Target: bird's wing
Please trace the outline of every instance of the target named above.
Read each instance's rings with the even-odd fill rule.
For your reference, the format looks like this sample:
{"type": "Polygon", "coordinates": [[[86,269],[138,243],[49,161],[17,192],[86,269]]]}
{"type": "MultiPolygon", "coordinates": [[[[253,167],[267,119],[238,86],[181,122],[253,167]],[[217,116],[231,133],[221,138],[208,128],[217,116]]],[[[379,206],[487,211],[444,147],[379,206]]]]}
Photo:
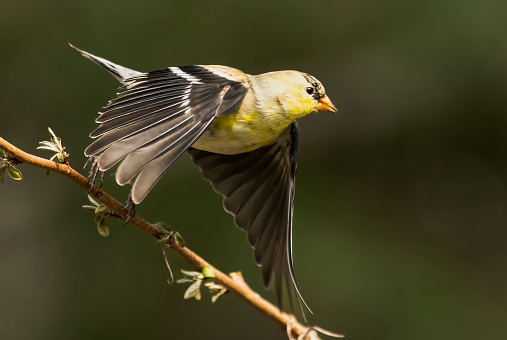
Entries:
{"type": "MultiPolygon", "coordinates": [[[[245,76],[236,81],[213,72],[213,68],[193,65],[172,68],[145,73],[123,80],[124,86],[118,97],[110,101],[100,114],[96,121],[101,124],[90,135],[95,141],[86,148],[85,155],[90,156],[100,154],[99,163],[100,170],[106,170],[123,159],[115,174],[118,184],[123,185],[131,181],[134,176],[138,174],[132,189],[132,198],[135,203],[140,203],[169,166],[196,141],[216,117],[226,115],[236,110],[245,96],[249,86],[245,76]]],[[[101,59],[99,65],[111,66],[116,65],[101,59]]]]}
{"type": "Polygon", "coordinates": [[[217,154],[191,148],[189,152],[195,164],[199,166],[204,178],[209,181],[217,192],[224,196],[223,204],[225,209],[234,216],[236,225],[247,232],[247,237],[250,244],[254,249],[254,256],[257,263],[262,268],[263,282],[267,288],[273,276],[279,303],[282,304],[282,292],[285,286],[288,292],[289,301],[293,309],[293,293],[297,293],[299,308],[303,302],[293,270],[292,259],[292,226],[293,204],[295,188],[295,178],[297,166],[297,127],[295,121],[270,145],[245,153],[233,155],[217,154]]]}
{"type": "Polygon", "coordinates": [[[131,78],[137,76],[141,75],[142,73],[122,66],[111,62],[105,59],[94,55],[90,53],[80,49],[69,43],[70,46],[75,49],[85,57],[100,66],[106,70],[121,83],[126,86],[127,84],[126,80],[131,78]]]}

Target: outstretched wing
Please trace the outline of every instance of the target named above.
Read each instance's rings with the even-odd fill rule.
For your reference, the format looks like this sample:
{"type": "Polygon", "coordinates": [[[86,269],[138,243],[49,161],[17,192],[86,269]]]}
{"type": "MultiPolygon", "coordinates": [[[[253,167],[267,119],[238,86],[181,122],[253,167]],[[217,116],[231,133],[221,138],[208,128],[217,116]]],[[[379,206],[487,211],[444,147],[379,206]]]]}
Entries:
{"type": "Polygon", "coordinates": [[[191,148],[189,152],[195,164],[199,166],[204,178],[209,181],[217,192],[224,196],[223,204],[225,209],[234,216],[236,225],[247,232],[247,237],[250,244],[254,249],[254,256],[257,263],[262,269],[263,283],[267,288],[273,276],[279,303],[282,304],[282,292],[286,286],[291,307],[293,307],[292,298],[295,292],[299,298],[298,303],[300,307],[302,299],[293,270],[292,259],[292,223],[293,205],[297,164],[297,127],[294,121],[272,144],[247,153],[232,155],[216,154],[191,148]]]}
{"type": "Polygon", "coordinates": [[[246,94],[248,83],[232,80],[215,73],[207,67],[193,65],[177,67],[141,74],[122,81],[125,85],[117,98],[110,101],[100,114],[96,121],[101,124],[90,136],[98,139],[86,148],[85,155],[90,156],[100,154],[98,166],[102,170],[106,170],[123,159],[116,173],[116,181],[121,185],[128,183],[137,175],[132,191],[133,203],[140,203],[170,165],[197,140],[216,117],[226,115],[236,110],[246,94]]]}

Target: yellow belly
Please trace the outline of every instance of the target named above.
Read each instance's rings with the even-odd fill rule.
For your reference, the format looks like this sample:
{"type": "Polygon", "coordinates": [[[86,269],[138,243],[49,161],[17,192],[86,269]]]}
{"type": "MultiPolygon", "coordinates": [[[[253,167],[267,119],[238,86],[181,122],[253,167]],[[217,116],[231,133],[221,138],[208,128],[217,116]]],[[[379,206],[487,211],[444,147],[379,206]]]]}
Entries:
{"type": "Polygon", "coordinates": [[[204,133],[192,146],[197,149],[222,154],[237,154],[252,151],[268,144],[274,140],[294,119],[279,119],[282,117],[267,117],[260,114],[241,114],[236,112],[223,117],[218,117],[204,133]]]}

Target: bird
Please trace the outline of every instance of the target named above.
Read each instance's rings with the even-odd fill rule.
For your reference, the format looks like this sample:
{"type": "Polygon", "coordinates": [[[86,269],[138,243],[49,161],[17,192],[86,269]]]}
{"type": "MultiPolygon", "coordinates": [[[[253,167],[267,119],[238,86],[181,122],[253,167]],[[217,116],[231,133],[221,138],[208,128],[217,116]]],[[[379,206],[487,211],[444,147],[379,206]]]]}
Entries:
{"type": "Polygon", "coordinates": [[[202,175],[223,198],[223,209],[234,216],[235,225],[245,231],[256,262],[261,269],[263,283],[266,289],[274,281],[279,308],[282,309],[283,296],[287,296],[292,310],[295,298],[301,311],[303,304],[311,311],[301,294],[293,269],[292,228],[298,146],[297,119],[316,111],[337,112],[320,81],[307,73],[291,70],[270,72],[257,75],[250,75],[231,67],[216,65],[191,65],[174,67],[148,72],[140,72],[124,67],[68,44],[85,57],[109,72],[122,85],[116,97],[108,102],[95,121],[100,124],[89,136],[95,140],[83,151],[86,157],[96,157],[97,167],[103,173],[119,163],[114,177],[119,185],[132,184],[129,196],[134,206],[142,201],[174,161],[186,152],[200,169],[202,175]]]}

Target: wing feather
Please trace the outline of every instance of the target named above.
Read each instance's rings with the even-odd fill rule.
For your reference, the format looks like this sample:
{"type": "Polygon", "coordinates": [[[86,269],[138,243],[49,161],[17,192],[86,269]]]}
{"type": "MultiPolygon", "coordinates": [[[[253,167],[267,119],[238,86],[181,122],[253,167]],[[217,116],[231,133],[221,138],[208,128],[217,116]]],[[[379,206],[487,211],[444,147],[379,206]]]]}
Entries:
{"type": "Polygon", "coordinates": [[[303,301],[294,273],[292,262],[292,218],[295,182],[295,178],[297,166],[297,126],[294,122],[275,140],[269,145],[247,153],[235,155],[221,155],[191,148],[189,152],[195,164],[200,167],[203,177],[210,182],[216,191],[224,196],[223,204],[225,209],[234,216],[235,223],[240,228],[246,231],[248,240],[254,249],[254,258],[262,270],[263,283],[267,287],[273,280],[280,305],[283,299],[283,291],[286,291],[291,308],[295,308],[293,301],[295,295],[299,307],[303,301]]]}
{"type": "Polygon", "coordinates": [[[227,115],[238,108],[248,89],[249,83],[245,82],[246,74],[239,82],[225,78],[202,66],[192,65],[172,68],[146,73],[140,73],[122,82],[125,86],[115,99],[111,100],[101,112],[96,121],[101,124],[89,135],[97,139],[86,148],[85,153],[88,157],[99,154],[99,168],[104,171],[121,161],[116,176],[117,182],[122,185],[128,183],[137,175],[132,191],[133,202],[140,203],[170,165],[197,140],[217,116],[227,115]]]}

